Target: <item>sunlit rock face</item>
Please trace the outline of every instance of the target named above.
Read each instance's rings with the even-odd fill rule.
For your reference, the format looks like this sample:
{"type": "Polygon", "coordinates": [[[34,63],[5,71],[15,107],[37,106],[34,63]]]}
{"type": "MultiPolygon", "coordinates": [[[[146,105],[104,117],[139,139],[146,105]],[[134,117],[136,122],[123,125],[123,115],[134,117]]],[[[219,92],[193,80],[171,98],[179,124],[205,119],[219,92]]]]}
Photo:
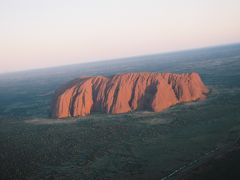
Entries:
{"type": "Polygon", "coordinates": [[[190,73],[178,74],[168,73],[146,72],[140,72],[138,73],[130,73],[120,74],[109,77],[101,76],[89,77],[85,77],[74,80],[57,91],[54,101],[53,108],[53,117],[57,118],[61,118],[81,116],[85,116],[95,112],[101,112],[111,114],[125,113],[140,110],[147,110],[157,112],[159,112],[169,107],[179,103],[190,102],[206,98],[206,93],[208,93],[208,89],[202,81],[198,73],[190,73]]]}

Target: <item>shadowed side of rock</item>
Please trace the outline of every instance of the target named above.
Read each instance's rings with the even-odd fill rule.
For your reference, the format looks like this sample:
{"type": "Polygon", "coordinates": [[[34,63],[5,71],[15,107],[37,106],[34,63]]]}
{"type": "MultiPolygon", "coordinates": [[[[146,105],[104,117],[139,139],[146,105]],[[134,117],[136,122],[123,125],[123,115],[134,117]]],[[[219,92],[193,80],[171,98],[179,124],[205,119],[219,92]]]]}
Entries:
{"type": "Polygon", "coordinates": [[[187,73],[181,74],[163,73],[142,72],[138,73],[130,73],[120,74],[110,77],[100,76],[80,78],[71,82],[56,92],[56,94],[53,105],[53,117],[62,118],[88,115],[94,112],[100,112],[112,114],[125,113],[140,110],[148,110],[156,112],[159,112],[169,107],[179,103],[194,101],[205,98],[208,91],[208,89],[203,83],[198,73],[187,73]]]}

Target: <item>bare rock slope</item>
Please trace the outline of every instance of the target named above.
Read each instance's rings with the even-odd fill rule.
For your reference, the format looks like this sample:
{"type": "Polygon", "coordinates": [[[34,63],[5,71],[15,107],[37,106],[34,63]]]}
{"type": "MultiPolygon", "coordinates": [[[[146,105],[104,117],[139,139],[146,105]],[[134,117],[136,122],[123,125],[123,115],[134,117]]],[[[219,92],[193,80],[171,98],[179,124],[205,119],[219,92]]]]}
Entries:
{"type": "Polygon", "coordinates": [[[109,77],[101,76],[89,77],[85,77],[74,80],[57,91],[56,94],[53,107],[53,117],[62,118],[88,115],[94,112],[100,112],[112,114],[123,113],[139,110],[148,110],[156,112],[159,112],[167,108],[176,104],[204,99],[208,90],[208,89],[203,83],[198,73],[191,73],[177,74],[167,73],[145,72],[141,72],[139,73],[130,73],[120,74],[109,77]]]}

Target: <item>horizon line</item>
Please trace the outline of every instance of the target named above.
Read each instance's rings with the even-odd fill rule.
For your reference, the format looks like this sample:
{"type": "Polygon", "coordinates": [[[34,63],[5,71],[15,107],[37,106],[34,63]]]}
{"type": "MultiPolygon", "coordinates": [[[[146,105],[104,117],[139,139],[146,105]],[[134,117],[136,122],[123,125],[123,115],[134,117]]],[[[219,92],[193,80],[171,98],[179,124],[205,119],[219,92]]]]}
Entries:
{"type": "Polygon", "coordinates": [[[37,68],[32,68],[20,70],[15,70],[7,72],[0,72],[0,76],[2,75],[20,73],[25,72],[42,70],[47,69],[51,69],[58,68],[66,66],[71,66],[84,64],[88,64],[99,63],[116,61],[120,60],[129,59],[140,57],[148,56],[161,55],[167,54],[178,53],[189,51],[199,50],[204,49],[221,47],[228,46],[236,45],[240,45],[240,42],[232,42],[234,43],[219,44],[207,46],[198,47],[194,48],[189,48],[178,50],[163,51],[163,52],[147,54],[141,54],[130,56],[125,56],[113,58],[105,59],[94,60],[86,62],[82,62],[70,64],[68,64],[49,66],[37,68]]]}

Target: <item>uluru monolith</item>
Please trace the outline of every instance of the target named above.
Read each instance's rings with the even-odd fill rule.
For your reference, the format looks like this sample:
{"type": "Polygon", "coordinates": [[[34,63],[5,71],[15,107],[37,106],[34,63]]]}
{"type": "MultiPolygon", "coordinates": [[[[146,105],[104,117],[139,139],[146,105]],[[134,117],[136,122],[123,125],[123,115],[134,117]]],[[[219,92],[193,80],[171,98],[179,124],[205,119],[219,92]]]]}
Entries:
{"type": "Polygon", "coordinates": [[[145,110],[159,112],[171,106],[181,103],[195,101],[206,98],[206,93],[208,93],[208,89],[202,81],[198,73],[195,72],[191,73],[176,74],[172,73],[144,72],[136,72],[134,73],[129,73],[119,74],[112,76],[103,76],[83,77],[75,80],[62,87],[56,91],[55,98],[53,104],[53,117],[58,118],[63,118],[81,116],[85,116],[95,112],[99,112],[111,114],[125,113],[140,110],[145,110]]]}

